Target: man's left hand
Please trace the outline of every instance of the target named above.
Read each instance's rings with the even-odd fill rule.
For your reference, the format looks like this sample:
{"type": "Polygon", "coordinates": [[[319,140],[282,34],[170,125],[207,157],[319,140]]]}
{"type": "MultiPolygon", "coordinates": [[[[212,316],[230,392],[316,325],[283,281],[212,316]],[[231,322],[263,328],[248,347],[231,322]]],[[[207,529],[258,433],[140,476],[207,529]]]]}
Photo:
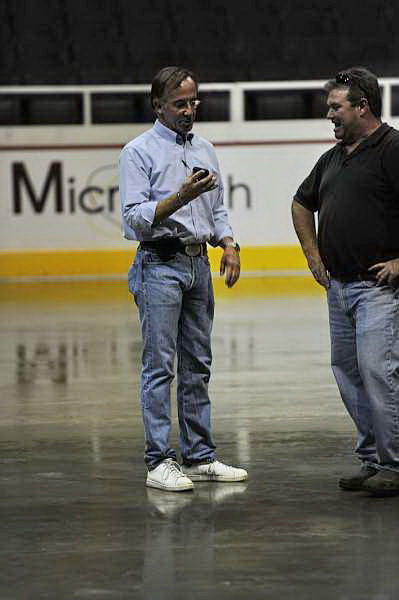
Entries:
{"type": "Polygon", "coordinates": [[[240,260],[239,253],[234,247],[230,246],[225,248],[221,261],[220,266],[220,275],[225,275],[225,282],[228,287],[232,287],[236,282],[239,278],[240,274],[240,260]]]}
{"type": "Polygon", "coordinates": [[[377,285],[389,284],[390,285],[397,283],[399,276],[399,258],[397,259],[393,259],[386,262],[377,263],[369,268],[370,271],[374,271],[376,276],[377,285]]]}

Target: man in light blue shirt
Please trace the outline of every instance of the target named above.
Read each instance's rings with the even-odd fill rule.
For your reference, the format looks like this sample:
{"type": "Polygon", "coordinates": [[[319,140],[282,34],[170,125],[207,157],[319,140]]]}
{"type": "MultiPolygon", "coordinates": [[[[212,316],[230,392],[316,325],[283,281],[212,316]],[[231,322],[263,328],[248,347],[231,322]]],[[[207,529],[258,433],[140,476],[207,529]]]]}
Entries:
{"type": "Polygon", "coordinates": [[[119,166],[122,218],[125,237],[140,242],[134,263],[129,272],[129,286],[139,310],[143,341],[141,398],[145,435],[145,459],[148,470],[146,486],[171,491],[193,490],[193,481],[241,481],[247,478],[246,470],[226,465],[216,460],[210,425],[210,405],[208,390],[211,362],[210,338],[214,311],[214,300],[206,243],[223,248],[220,271],[229,287],[234,285],[240,274],[239,246],[234,241],[226,210],[223,204],[223,183],[213,146],[207,141],[191,133],[198,105],[198,83],[194,73],[179,67],[166,67],[157,74],[152,82],[151,99],[157,119],[153,127],[127,144],[121,152],[119,166]],[[174,358],[177,353],[177,400],[180,431],[179,441],[182,467],[176,461],[176,452],[168,445],[171,425],[170,406],[170,386],[174,376],[174,358]]]}

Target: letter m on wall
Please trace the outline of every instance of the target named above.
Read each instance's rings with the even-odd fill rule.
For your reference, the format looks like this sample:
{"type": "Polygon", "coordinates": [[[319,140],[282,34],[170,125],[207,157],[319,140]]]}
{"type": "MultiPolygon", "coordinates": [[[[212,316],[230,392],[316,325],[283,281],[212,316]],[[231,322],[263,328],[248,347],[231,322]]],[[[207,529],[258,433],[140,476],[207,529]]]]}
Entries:
{"type": "Polygon", "coordinates": [[[54,188],[55,196],[55,212],[63,212],[62,172],[62,166],[61,162],[52,162],[48,170],[46,177],[39,194],[37,194],[25,165],[23,162],[16,162],[11,165],[12,171],[13,201],[13,209],[15,214],[22,214],[22,205],[23,191],[24,189],[30,201],[34,212],[39,213],[43,212],[51,186],[54,188]]]}

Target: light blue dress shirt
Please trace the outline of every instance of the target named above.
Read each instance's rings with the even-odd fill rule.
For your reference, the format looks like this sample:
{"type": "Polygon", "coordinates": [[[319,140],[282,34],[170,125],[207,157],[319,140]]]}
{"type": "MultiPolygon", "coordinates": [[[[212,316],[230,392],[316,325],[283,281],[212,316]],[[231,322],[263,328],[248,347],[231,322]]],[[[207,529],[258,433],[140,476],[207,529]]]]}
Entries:
{"type": "Polygon", "coordinates": [[[124,235],[128,240],[149,241],[162,238],[176,237],[186,244],[208,242],[215,247],[225,237],[233,237],[226,209],[223,203],[224,188],[216,155],[212,143],[194,134],[190,140],[178,143],[179,136],[157,120],[152,128],[131,141],[123,149],[119,158],[119,184],[124,235]],[[153,224],[157,203],[178,191],[185,178],[190,175],[194,166],[206,168],[217,175],[217,188],[201,195],[175,212],[161,223],[155,226],[153,224]]]}

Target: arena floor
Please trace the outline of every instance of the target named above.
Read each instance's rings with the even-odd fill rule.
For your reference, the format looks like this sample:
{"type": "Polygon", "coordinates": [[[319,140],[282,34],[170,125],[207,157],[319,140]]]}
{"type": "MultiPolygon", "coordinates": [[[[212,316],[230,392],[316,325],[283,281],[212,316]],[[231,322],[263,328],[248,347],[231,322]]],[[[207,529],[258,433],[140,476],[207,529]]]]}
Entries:
{"type": "Polygon", "coordinates": [[[362,493],[341,492],[336,484],[340,473],[356,464],[352,454],[354,430],[342,407],[330,370],[327,316],[323,295],[310,285],[304,287],[292,280],[244,281],[226,294],[219,285],[213,341],[214,363],[211,384],[214,435],[220,460],[248,468],[249,481],[239,484],[196,483],[194,493],[168,494],[144,487],[143,438],[138,398],[140,337],[135,307],[121,283],[0,285],[1,304],[0,507],[2,513],[0,600],[78,600],[82,599],[119,600],[389,600],[398,599],[399,498],[373,499],[362,493]]]}

